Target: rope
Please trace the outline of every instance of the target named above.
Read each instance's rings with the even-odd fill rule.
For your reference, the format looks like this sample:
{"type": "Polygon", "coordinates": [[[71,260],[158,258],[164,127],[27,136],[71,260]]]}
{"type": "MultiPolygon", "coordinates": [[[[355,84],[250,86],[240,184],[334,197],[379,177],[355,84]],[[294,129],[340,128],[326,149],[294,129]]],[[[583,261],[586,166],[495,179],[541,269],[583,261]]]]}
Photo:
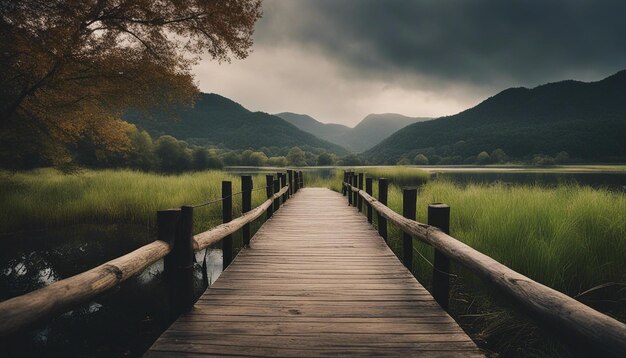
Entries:
{"type": "MultiPolygon", "coordinates": [[[[193,208],[197,208],[220,202],[228,198],[230,198],[244,193],[244,191],[239,191],[241,192],[232,193],[231,195],[224,197],[210,200],[199,204],[193,205],[190,206],[193,208]]],[[[264,186],[250,191],[250,192],[254,192],[260,190],[264,190],[270,187],[273,187],[273,185],[267,185],[269,186],[264,186]]]]}
{"type": "Polygon", "coordinates": [[[442,274],[446,275],[450,277],[458,278],[458,275],[453,274],[442,271],[438,269],[418,250],[415,248],[413,248],[413,251],[417,253],[420,257],[430,265],[433,269],[434,270],[442,274]]]}

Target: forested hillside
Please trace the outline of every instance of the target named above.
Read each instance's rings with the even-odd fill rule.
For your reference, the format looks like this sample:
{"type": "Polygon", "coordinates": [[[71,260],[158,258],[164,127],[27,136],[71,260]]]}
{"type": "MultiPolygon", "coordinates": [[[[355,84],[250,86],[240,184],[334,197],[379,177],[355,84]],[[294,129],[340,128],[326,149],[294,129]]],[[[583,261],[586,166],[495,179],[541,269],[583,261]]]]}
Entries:
{"type": "Polygon", "coordinates": [[[303,149],[322,149],[338,154],[343,154],[347,151],[339,146],[320,139],[309,133],[303,131],[275,116],[261,112],[251,112],[236,102],[216,94],[201,93],[194,107],[173,112],[176,118],[172,119],[169,114],[162,114],[158,113],[150,115],[135,113],[126,114],[125,119],[141,128],[147,130],[154,138],[167,134],[190,143],[200,145],[214,145],[231,149],[240,149],[270,147],[291,147],[298,146],[303,149]]]}
{"type": "Polygon", "coordinates": [[[378,145],[364,153],[364,158],[372,163],[395,163],[402,159],[412,161],[419,153],[426,157],[430,164],[456,164],[481,162],[489,159],[483,156],[499,149],[500,157],[503,151],[509,159],[529,160],[535,157],[565,155],[574,160],[593,162],[605,161],[610,162],[626,160],[626,77],[626,69],[600,81],[588,83],[576,81],[565,81],[543,85],[532,89],[522,88],[512,88],[503,91],[472,108],[455,115],[426,122],[413,124],[397,132],[378,145]]]}

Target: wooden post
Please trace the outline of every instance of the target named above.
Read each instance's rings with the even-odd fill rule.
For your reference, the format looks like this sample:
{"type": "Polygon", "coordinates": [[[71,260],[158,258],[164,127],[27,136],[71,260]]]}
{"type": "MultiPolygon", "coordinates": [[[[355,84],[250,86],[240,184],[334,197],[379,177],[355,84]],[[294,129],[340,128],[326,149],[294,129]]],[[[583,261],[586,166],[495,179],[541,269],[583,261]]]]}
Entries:
{"type": "Polygon", "coordinates": [[[299,184],[299,188],[304,188],[304,184],[303,173],[302,171],[299,171],[299,180],[300,180],[299,184]]]}
{"type": "MultiPolygon", "coordinates": [[[[286,174],[284,173],[280,173],[280,184],[281,190],[287,185],[286,180],[286,174]]],[[[286,201],[288,197],[288,192],[285,192],[282,196],[282,203],[284,204],[286,201]]]]}
{"type": "MultiPolygon", "coordinates": [[[[435,248],[434,257],[433,282],[433,296],[435,299],[444,310],[447,310],[449,306],[449,281],[450,263],[449,258],[435,248]]],[[[438,203],[428,205],[428,224],[437,227],[445,233],[449,235],[450,208],[449,205],[438,203]]]]}
{"type": "MultiPolygon", "coordinates": [[[[353,195],[352,202],[353,206],[357,207],[358,198],[359,196],[357,192],[351,191],[352,195],[353,195]]],[[[351,183],[354,188],[357,188],[358,186],[358,174],[356,173],[354,173],[352,177],[352,183],[351,183]]]]}
{"type": "MultiPolygon", "coordinates": [[[[273,176],[271,175],[266,175],[266,191],[267,199],[270,199],[273,195],[273,176]]],[[[270,205],[267,210],[266,213],[266,219],[270,219],[272,216],[273,207],[270,205]]]]}
{"type": "Polygon", "coordinates": [[[169,255],[171,255],[170,263],[172,264],[170,288],[169,292],[171,305],[170,310],[173,318],[182,313],[190,311],[193,306],[194,300],[194,264],[193,257],[194,253],[192,244],[193,228],[193,207],[189,206],[183,206],[180,210],[180,217],[176,226],[174,241],[174,245],[169,255]]]}
{"type": "MultiPolygon", "coordinates": [[[[378,197],[378,201],[382,204],[386,206],[387,204],[388,184],[388,180],[385,178],[379,178],[378,183],[379,190],[378,197]]],[[[387,242],[387,220],[379,213],[377,213],[378,229],[379,235],[387,242]]]]}
{"type": "MultiPolygon", "coordinates": [[[[359,173],[358,176],[358,187],[361,191],[363,188],[364,173],[359,173]]],[[[357,193],[357,205],[359,212],[362,212],[363,201],[361,196],[357,193]]]]}
{"type": "MultiPolygon", "coordinates": [[[[252,176],[246,175],[241,177],[242,204],[242,213],[246,213],[252,209],[251,200],[253,185],[252,176]]],[[[250,224],[245,224],[242,229],[242,240],[244,246],[249,246],[250,242],[250,224]]]]}
{"type": "MultiPolygon", "coordinates": [[[[168,243],[170,247],[174,247],[177,230],[177,226],[180,218],[180,208],[170,209],[157,211],[157,239],[168,243]]],[[[170,280],[173,276],[176,267],[174,257],[171,250],[170,253],[164,259],[164,275],[167,280],[174,281],[170,280]]]]}
{"type": "MultiPolygon", "coordinates": [[[[403,216],[408,219],[415,220],[416,216],[417,189],[412,188],[410,189],[403,189],[403,216]]],[[[412,273],[413,249],[413,237],[408,233],[404,232],[402,233],[403,249],[403,263],[412,273]]]]}
{"type": "Polygon", "coordinates": [[[294,192],[295,194],[298,190],[299,186],[299,176],[298,171],[294,171],[294,192]]]}
{"type": "MultiPolygon", "coordinates": [[[[373,185],[372,187],[373,182],[372,178],[366,178],[366,186],[365,184],[366,189],[365,189],[367,194],[372,195],[373,193],[373,185]]],[[[367,210],[367,217],[368,223],[372,223],[372,208],[370,204],[366,202],[367,210]]]]}
{"type": "Polygon", "coordinates": [[[342,191],[342,195],[345,197],[347,192],[345,183],[347,182],[348,172],[346,171],[345,170],[343,174],[342,191]]]}
{"type": "Polygon", "coordinates": [[[287,169],[289,188],[289,194],[290,196],[293,195],[294,191],[293,184],[294,180],[293,179],[293,170],[289,169],[288,171],[287,169]]]}
{"type": "MultiPolygon", "coordinates": [[[[346,191],[348,199],[348,203],[350,207],[352,204],[352,193],[351,188],[347,185],[346,186],[346,191]]],[[[347,178],[346,182],[350,185],[352,184],[352,177],[353,173],[352,172],[348,172],[347,174],[347,178]]]]}
{"type": "MultiPolygon", "coordinates": [[[[274,193],[278,193],[280,190],[280,179],[277,177],[273,182],[273,189],[274,193]]],[[[273,206],[273,211],[275,212],[279,210],[280,206],[280,197],[274,199],[273,206]]]]}
{"type": "MultiPolygon", "coordinates": [[[[222,181],[222,205],[223,223],[231,222],[232,218],[232,182],[228,181],[222,181]]],[[[222,241],[223,259],[223,271],[229,266],[233,259],[233,243],[232,234],[224,237],[222,241]]]]}

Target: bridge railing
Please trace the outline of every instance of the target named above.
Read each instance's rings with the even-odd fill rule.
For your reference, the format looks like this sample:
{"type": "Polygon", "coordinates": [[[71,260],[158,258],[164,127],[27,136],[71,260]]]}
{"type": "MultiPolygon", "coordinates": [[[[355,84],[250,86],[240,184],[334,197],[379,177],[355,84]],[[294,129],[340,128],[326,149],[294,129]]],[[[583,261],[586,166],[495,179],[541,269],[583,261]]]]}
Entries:
{"type": "Polygon", "coordinates": [[[0,337],[4,337],[51,319],[84,303],[142,272],[160,259],[164,259],[164,274],[170,285],[170,308],[173,316],[190,310],[194,303],[193,273],[194,253],[222,241],[224,269],[233,261],[233,251],[232,234],[242,229],[243,245],[250,245],[250,224],[265,213],[269,219],[291,195],[298,191],[304,184],[302,171],[288,170],[284,173],[266,176],[266,186],[256,189],[266,189],[267,200],[251,210],[252,176],[242,176],[242,191],[232,194],[232,182],[226,181],[222,182],[222,194],[221,198],[196,205],[157,211],[157,240],[122,256],[89,270],[51,284],[35,291],[0,302],[0,337]],[[222,203],[223,224],[193,236],[193,209],[214,203],[222,203]],[[232,198],[237,194],[242,194],[242,216],[232,219],[232,198]]]}
{"type": "Polygon", "coordinates": [[[378,178],[379,192],[379,199],[372,197],[372,178],[366,178],[366,187],[363,191],[363,173],[345,172],[341,191],[348,197],[349,205],[355,206],[361,211],[364,203],[368,220],[372,224],[372,209],[377,212],[379,233],[387,242],[387,220],[398,227],[403,233],[403,263],[410,271],[412,265],[413,237],[433,247],[435,251],[433,272],[432,295],[446,311],[448,307],[450,260],[461,265],[507,294],[536,318],[576,338],[576,342],[585,342],[589,346],[616,356],[626,357],[626,325],[585,305],[578,301],[558,291],[541,284],[509,268],[490,257],[448,235],[449,229],[450,207],[445,204],[437,203],[428,205],[428,224],[416,222],[416,189],[404,189],[403,194],[403,216],[387,207],[387,199],[388,179],[378,178]]]}

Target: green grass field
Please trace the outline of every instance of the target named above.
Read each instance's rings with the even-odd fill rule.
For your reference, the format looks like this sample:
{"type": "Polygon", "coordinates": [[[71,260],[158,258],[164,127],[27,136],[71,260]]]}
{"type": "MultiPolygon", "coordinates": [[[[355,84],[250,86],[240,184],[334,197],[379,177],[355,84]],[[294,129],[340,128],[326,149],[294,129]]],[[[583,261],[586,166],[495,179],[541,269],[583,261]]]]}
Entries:
{"type": "MultiPolygon", "coordinates": [[[[239,192],[241,188],[240,177],[221,171],[211,171],[168,176],[125,170],[105,170],[99,171],[85,170],[72,174],[65,174],[53,169],[42,169],[33,171],[16,173],[0,172],[0,232],[4,233],[19,230],[55,227],[80,223],[128,223],[142,225],[155,225],[157,210],[196,204],[221,197],[221,181],[226,180],[232,181],[233,193],[239,192]]],[[[217,203],[194,210],[194,231],[203,231],[221,222],[221,203],[217,203]]],[[[252,207],[257,206],[267,198],[264,190],[254,190],[252,207]]],[[[256,189],[265,185],[265,175],[258,174],[252,178],[256,189]]],[[[241,213],[241,200],[238,196],[233,198],[233,206],[236,217],[241,213]]]]}

